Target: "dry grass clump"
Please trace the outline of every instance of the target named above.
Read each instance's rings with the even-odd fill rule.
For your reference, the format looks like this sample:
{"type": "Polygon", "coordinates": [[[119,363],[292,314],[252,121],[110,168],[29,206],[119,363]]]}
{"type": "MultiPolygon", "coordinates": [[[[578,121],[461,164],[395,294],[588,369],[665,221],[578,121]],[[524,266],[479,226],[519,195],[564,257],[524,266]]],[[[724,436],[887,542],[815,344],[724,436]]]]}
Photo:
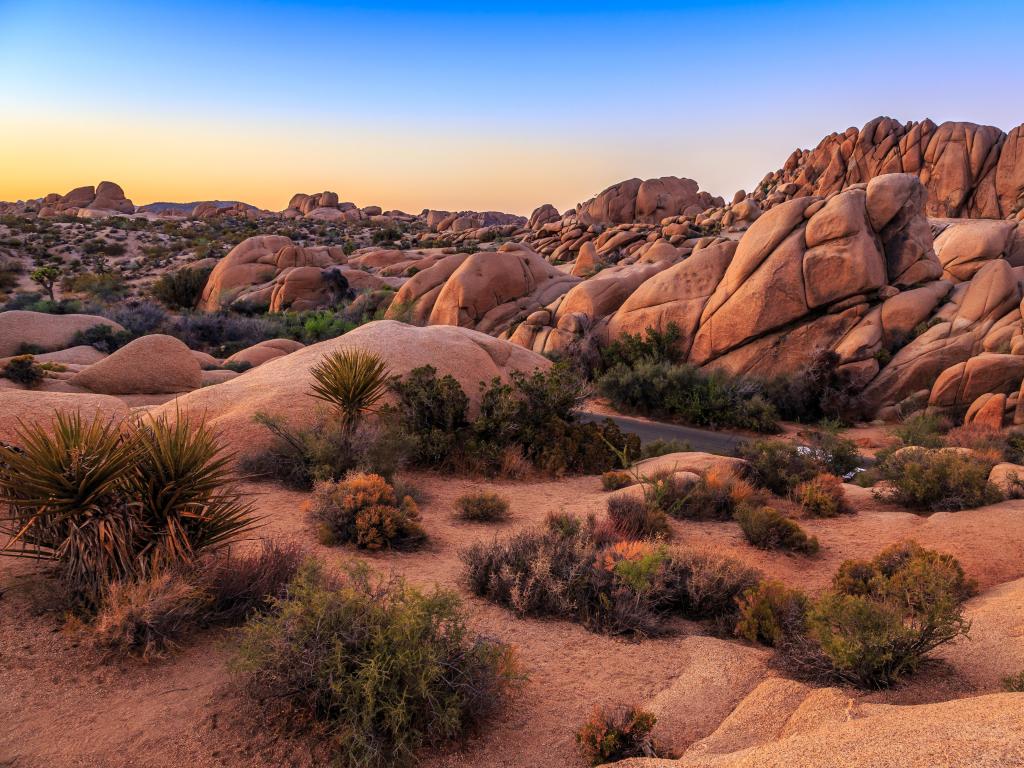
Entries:
{"type": "Polygon", "coordinates": [[[281,596],[286,585],[294,575],[302,559],[302,549],[297,545],[264,540],[258,550],[246,555],[239,555],[226,551],[204,557],[190,566],[164,570],[140,581],[113,582],[104,597],[102,606],[92,627],[97,646],[121,654],[137,654],[145,658],[159,655],[172,648],[200,627],[238,625],[257,613],[268,610],[272,601],[281,596]]]}
{"type": "Polygon", "coordinates": [[[611,529],[615,537],[625,539],[671,538],[671,530],[667,516],[661,509],[642,498],[627,496],[618,496],[607,499],[607,514],[611,529]]]}
{"type": "Polygon", "coordinates": [[[760,503],[762,494],[731,470],[712,467],[694,483],[686,483],[674,475],[655,480],[645,489],[650,499],[670,516],[679,519],[706,521],[731,519],[739,508],[760,503]]]}
{"type": "Polygon", "coordinates": [[[356,473],[339,482],[324,481],[316,485],[309,503],[311,514],[319,524],[319,537],[322,544],[329,545],[352,543],[361,548],[372,550],[387,548],[414,548],[426,541],[426,534],[418,522],[419,515],[417,505],[410,495],[398,500],[392,485],[377,474],[356,473]]]}
{"type": "Polygon", "coordinates": [[[627,472],[620,470],[612,470],[602,474],[601,478],[603,491],[614,491],[628,486],[634,483],[634,478],[627,472]]]}
{"type": "Polygon", "coordinates": [[[634,707],[619,706],[606,708],[598,707],[576,733],[576,740],[582,757],[589,766],[603,765],[634,757],[665,757],[658,753],[651,734],[658,719],[651,713],[634,707]]]}
{"type": "Polygon", "coordinates": [[[562,515],[552,517],[546,528],[527,531],[487,544],[477,543],[463,553],[469,591],[523,615],[564,617],[578,621],[593,631],[640,636],[666,633],[668,620],[673,614],[693,619],[714,619],[735,614],[737,597],[758,582],[758,574],[735,560],[717,554],[671,548],[657,542],[626,539],[614,541],[595,537],[594,521],[588,523],[562,515]]]}
{"type": "Polygon", "coordinates": [[[805,516],[819,518],[831,518],[854,511],[847,502],[842,482],[838,477],[828,474],[820,474],[815,477],[798,485],[793,491],[793,499],[800,507],[805,516]]]}
{"type": "Polygon", "coordinates": [[[504,497],[496,493],[486,492],[463,495],[457,501],[459,519],[472,522],[499,522],[507,520],[509,516],[509,501],[504,497]]]}
{"type": "Polygon", "coordinates": [[[422,749],[447,747],[480,730],[503,706],[518,674],[510,646],[469,633],[458,595],[449,591],[422,592],[397,579],[384,580],[357,563],[336,576],[327,576],[316,562],[307,561],[270,612],[253,618],[244,629],[236,668],[246,693],[263,708],[268,723],[284,730],[311,733],[329,749],[333,763],[346,768],[388,768],[414,765],[422,749]]]}

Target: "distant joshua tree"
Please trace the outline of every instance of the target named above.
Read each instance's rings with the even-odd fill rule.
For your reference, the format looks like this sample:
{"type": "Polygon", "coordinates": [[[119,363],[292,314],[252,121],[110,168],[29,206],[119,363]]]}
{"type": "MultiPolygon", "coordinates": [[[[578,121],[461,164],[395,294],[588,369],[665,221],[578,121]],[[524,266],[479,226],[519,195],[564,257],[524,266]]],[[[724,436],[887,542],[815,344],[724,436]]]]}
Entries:
{"type": "Polygon", "coordinates": [[[47,293],[50,300],[55,302],[55,297],[54,288],[61,275],[59,268],[52,265],[48,265],[37,268],[33,271],[30,276],[32,280],[43,288],[47,293]]]}

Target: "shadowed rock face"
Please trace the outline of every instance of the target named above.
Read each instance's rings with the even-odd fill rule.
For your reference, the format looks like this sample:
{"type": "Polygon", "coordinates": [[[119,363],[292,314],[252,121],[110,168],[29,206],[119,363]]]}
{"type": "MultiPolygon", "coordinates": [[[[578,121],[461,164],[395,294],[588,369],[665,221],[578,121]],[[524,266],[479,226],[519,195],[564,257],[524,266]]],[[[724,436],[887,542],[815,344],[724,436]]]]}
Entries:
{"type": "Polygon", "coordinates": [[[1014,215],[1024,207],[1024,126],[1019,126],[1006,133],[996,127],[964,122],[948,122],[937,125],[930,120],[902,123],[887,117],[877,117],[860,129],[853,128],[826,136],[814,150],[796,150],[780,170],[766,176],[755,195],[767,207],[795,197],[829,194],[885,174],[908,173],[917,175],[927,191],[926,215],[936,217],[1004,218],[1014,215]]]}

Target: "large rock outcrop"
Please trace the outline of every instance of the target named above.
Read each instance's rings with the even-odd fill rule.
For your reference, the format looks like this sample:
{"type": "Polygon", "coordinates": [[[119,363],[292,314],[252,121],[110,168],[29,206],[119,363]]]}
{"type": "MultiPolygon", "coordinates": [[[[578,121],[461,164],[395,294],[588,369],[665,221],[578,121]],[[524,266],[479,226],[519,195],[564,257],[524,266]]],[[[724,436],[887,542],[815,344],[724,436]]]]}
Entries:
{"type": "Polygon", "coordinates": [[[119,395],[176,393],[190,391],[201,386],[202,376],[199,362],[186,345],[176,338],[160,334],[151,334],[134,340],[102,360],[87,367],[69,380],[71,384],[100,394],[119,395]]]}
{"type": "Polygon", "coordinates": [[[884,174],[911,173],[920,179],[929,194],[925,213],[935,217],[1008,218],[1024,208],[1024,126],[1018,126],[1007,134],[998,128],[966,122],[948,122],[937,125],[930,120],[903,123],[888,117],[877,117],[860,129],[852,128],[826,136],[814,150],[795,150],[780,170],[765,177],[757,192],[762,204],[770,206],[795,197],[830,194],[884,174]]]}
{"type": "Polygon", "coordinates": [[[583,224],[657,223],[668,217],[680,215],[694,215],[712,207],[724,205],[724,200],[699,190],[699,185],[691,179],[674,177],[663,177],[654,179],[643,180],[636,178],[617,183],[603,191],[594,198],[577,206],[578,221],[583,224]]]}
{"type": "Polygon", "coordinates": [[[120,324],[101,316],[81,314],[67,314],[59,315],[20,310],[12,310],[0,313],[0,358],[15,355],[23,348],[36,348],[46,351],[54,351],[70,347],[76,334],[100,325],[109,327],[117,333],[125,330],[120,324]]]}
{"type": "Polygon", "coordinates": [[[382,356],[393,375],[402,375],[417,367],[433,364],[440,375],[449,374],[455,377],[472,401],[478,397],[480,383],[496,377],[506,379],[511,369],[529,371],[551,365],[546,359],[511,343],[469,329],[444,326],[422,328],[393,321],[386,320],[366,324],[338,338],[306,347],[265,363],[233,380],[193,392],[155,409],[172,417],[179,411],[206,415],[210,422],[237,451],[248,452],[270,440],[268,431],[252,422],[252,414],[262,412],[284,416],[295,428],[310,423],[321,403],[310,395],[312,378],[310,371],[324,356],[339,349],[354,348],[375,352],[382,356]]]}

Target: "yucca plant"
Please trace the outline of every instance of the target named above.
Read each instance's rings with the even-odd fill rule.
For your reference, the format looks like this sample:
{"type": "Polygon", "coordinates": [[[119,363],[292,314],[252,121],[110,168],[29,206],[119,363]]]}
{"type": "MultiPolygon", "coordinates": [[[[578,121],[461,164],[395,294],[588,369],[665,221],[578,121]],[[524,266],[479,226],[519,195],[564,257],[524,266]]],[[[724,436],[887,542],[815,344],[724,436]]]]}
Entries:
{"type": "Polygon", "coordinates": [[[50,425],[19,426],[16,438],[21,447],[0,449],[0,499],[7,508],[0,515],[0,531],[11,537],[0,553],[57,561],[72,597],[91,610],[97,608],[112,581],[147,577],[165,566],[191,561],[201,551],[220,546],[256,524],[251,508],[233,488],[229,459],[205,424],[180,417],[173,423],[163,418],[147,422],[105,420],[98,416],[87,422],[80,414],[57,414],[50,425]]]}
{"type": "Polygon", "coordinates": [[[387,391],[390,377],[390,372],[385,362],[377,354],[357,349],[342,349],[323,358],[311,371],[314,379],[312,396],[327,402],[336,410],[346,429],[354,429],[364,414],[374,412],[377,404],[387,391]]]}
{"type": "Polygon", "coordinates": [[[223,545],[256,525],[252,504],[244,500],[234,485],[235,476],[231,469],[232,455],[226,452],[207,425],[179,413],[173,422],[162,416],[134,427],[140,448],[133,485],[147,529],[154,534],[141,555],[147,559],[149,569],[191,560],[199,551],[223,545]]]}
{"type": "Polygon", "coordinates": [[[0,531],[11,536],[0,554],[61,561],[63,576],[73,591],[94,602],[110,580],[133,570],[136,541],[142,534],[137,506],[131,499],[130,479],[139,456],[139,444],[121,430],[119,423],[97,416],[87,423],[80,414],[57,413],[50,425],[18,426],[15,439],[21,448],[5,447],[0,453],[0,497],[7,509],[0,514],[0,531]]]}

